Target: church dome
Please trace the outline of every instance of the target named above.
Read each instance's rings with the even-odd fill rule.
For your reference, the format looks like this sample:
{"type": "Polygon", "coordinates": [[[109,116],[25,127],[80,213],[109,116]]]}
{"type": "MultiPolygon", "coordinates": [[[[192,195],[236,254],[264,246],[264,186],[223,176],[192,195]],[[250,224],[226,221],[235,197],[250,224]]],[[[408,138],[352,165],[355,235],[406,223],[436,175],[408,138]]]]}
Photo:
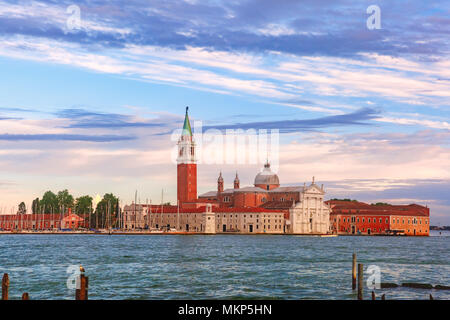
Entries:
{"type": "Polygon", "coordinates": [[[279,179],[277,175],[275,173],[271,171],[269,163],[266,163],[262,172],[261,172],[256,175],[254,185],[257,186],[279,186],[279,179]]]}

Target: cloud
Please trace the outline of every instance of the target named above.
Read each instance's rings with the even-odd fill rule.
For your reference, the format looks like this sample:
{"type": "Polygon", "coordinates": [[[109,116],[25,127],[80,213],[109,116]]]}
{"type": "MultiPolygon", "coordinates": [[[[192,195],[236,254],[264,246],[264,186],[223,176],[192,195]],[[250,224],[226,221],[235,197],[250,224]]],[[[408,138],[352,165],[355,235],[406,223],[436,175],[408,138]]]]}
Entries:
{"type": "Polygon", "coordinates": [[[157,128],[162,127],[166,127],[167,124],[162,122],[148,121],[135,121],[132,116],[114,113],[105,113],[93,112],[83,109],[63,109],[55,113],[59,118],[70,119],[70,123],[62,127],[67,128],[98,128],[111,129],[155,127],[157,128]]]}
{"type": "Polygon", "coordinates": [[[281,7],[276,1],[260,1],[192,3],[184,1],[153,1],[150,5],[137,1],[116,1],[78,2],[82,15],[82,29],[76,32],[66,31],[66,20],[70,17],[64,10],[73,2],[67,1],[57,3],[24,1],[20,6],[2,1],[3,8],[0,12],[0,31],[6,35],[23,35],[77,43],[88,46],[110,48],[121,48],[131,45],[145,46],[149,45],[165,47],[181,50],[188,46],[199,47],[207,47],[217,51],[242,51],[249,52],[276,51],[300,56],[314,55],[347,57],[370,51],[393,56],[406,53],[426,56],[439,54],[446,51],[448,44],[442,36],[442,29],[436,26],[447,26],[445,6],[439,10],[434,9],[434,17],[421,16],[419,11],[427,8],[416,8],[412,5],[406,13],[404,7],[386,2],[380,5],[388,15],[409,14],[411,28],[392,19],[385,19],[383,29],[374,31],[366,30],[365,21],[368,17],[364,4],[356,5],[347,1],[320,1],[327,9],[322,9],[313,2],[285,1],[281,7]],[[417,43],[416,39],[423,39],[425,34],[429,40],[425,43],[417,43]],[[431,22],[434,28],[418,26],[428,26],[431,22]]]}
{"type": "Polygon", "coordinates": [[[278,129],[282,133],[288,133],[297,132],[303,130],[309,130],[321,128],[327,128],[339,126],[363,126],[372,125],[367,121],[379,118],[379,112],[370,108],[363,108],[354,112],[346,114],[322,117],[314,119],[298,120],[268,121],[261,122],[239,123],[227,125],[214,125],[204,126],[202,130],[215,129],[221,130],[232,129],[241,129],[245,130],[250,129],[278,129]]]}
{"type": "Polygon", "coordinates": [[[132,140],[136,138],[131,136],[107,135],[93,135],[71,134],[0,134],[0,141],[71,141],[94,142],[106,142],[123,141],[132,140]]]}

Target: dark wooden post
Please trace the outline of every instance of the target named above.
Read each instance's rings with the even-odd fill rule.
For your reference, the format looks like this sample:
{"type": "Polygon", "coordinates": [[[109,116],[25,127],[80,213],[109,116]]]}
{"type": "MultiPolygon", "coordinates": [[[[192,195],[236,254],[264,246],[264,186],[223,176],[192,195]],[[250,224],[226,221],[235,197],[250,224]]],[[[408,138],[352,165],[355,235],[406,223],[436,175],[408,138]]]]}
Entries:
{"type": "Polygon", "coordinates": [[[381,297],[381,300],[385,300],[385,295],[384,293],[381,297]]]}
{"type": "Polygon", "coordinates": [[[2,281],[2,300],[8,300],[8,293],[10,281],[9,282],[9,277],[7,273],[6,272],[3,276],[2,281]]]}
{"type": "Polygon", "coordinates": [[[372,300],[376,300],[376,296],[374,291],[373,290],[371,294],[372,300]]]}
{"type": "Polygon", "coordinates": [[[24,294],[23,292],[22,299],[23,300],[29,300],[29,294],[25,292],[24,294]]]}
{"type": "Polygon", "coordinates": [[[76,289],[75,298],[77,300],[88,300],[88,277],[87,277],[83,274],[81,274],[79,279],[80,283],[80,288],[78,289],[79,288],[76,289]]]}
{"type": "Polygon", "coordinates": [[[433,296],[430,294],[429,296],[430,300],[434,300],[433,296]]]}
{"type": "Polygon", "coordinates": [[[358,292],[357,294],[358,300],[363,300],[363,264],[358,264],[358,292]]]}
{"type": "Polygon", "coordinates": [[[356,272],[357,264],[356,253],[353,253],[352,266],[352,290],[355,290],[356,288],[356,272]]]}

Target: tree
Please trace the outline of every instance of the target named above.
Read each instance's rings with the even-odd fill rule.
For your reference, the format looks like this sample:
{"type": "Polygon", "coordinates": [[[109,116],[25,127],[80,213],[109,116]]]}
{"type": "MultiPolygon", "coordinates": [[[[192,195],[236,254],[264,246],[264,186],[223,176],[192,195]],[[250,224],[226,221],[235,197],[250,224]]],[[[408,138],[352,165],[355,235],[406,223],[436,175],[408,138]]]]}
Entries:
{"type": "Polygon", "coordinates": [[[117,224],[118,220],[119,204],[119,199],[112,194],[113,193],[109,193],[104,195],[103,199],[98,203],[96,208],[94,217],[92,218],[93,222],[92,224],[97,228],[105,228],[110,226],[113,227],[117,224]],[[108,218],[108,216],[108,210],[110,214],[108,218]]]}
{"type": "Polygon", "coordinates": [[[40,202],[39,198],[37,198],[33,200],[32,205],[32,213],[34,214],[38,213],[39,204],[40,202]]]}
{"type": "Polygon", "coordinates": [[[90,214],[91,211],[93,198],[91,196],[87,195],[79,197],[76,199],[75,208],[75,213],[79,215],[86,215],[90,214]]]}
{"type": "Polygon", "coordinates": [[[388,206],[391,204],[382,202],[378,202],[376,203],[371,203],[372,206],[388,206]]]}
{"type": "Polygon", "coordinates": [[[73,196],[69,193],[67,189],[65,189],[63,190],[58,192],[57,197],[56,195],[58,204],[61,208],[64,208],[64,211],[65,213],[68,208],[72,208],[74,205],[74,200],[73,196]]]}
{"type": "MultiPolygon", "coordinates": [[[[39,201],[39,208],[35,211],[38,213],[43,213],[41,212],[48,213],[54,213],[58,212],[59,208],[57,196],[51,191],[46,191],[48,192],[45,192],[42,198],[43,199],[39,201]]],[[[35,209],[34,206],[34,202],[33,204],[33,213],[35,209]]]]}
{"type": "Polygon", "coordinates": [[[21,214],[26,214],[26,206],[24,202],[21,202],[18,207],[18,212],[16,213],[21,214]]]}

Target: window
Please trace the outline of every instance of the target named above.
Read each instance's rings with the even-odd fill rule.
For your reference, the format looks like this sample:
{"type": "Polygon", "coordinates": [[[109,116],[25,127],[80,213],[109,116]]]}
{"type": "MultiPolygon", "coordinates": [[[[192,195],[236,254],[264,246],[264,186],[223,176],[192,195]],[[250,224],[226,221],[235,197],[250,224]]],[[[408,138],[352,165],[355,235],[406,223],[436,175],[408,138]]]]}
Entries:
{"type": "Polygon", "coordinates": [[[370,217],[369,219],[368,217],[368,223],[372,222],[371,221],[370,217]]]}

